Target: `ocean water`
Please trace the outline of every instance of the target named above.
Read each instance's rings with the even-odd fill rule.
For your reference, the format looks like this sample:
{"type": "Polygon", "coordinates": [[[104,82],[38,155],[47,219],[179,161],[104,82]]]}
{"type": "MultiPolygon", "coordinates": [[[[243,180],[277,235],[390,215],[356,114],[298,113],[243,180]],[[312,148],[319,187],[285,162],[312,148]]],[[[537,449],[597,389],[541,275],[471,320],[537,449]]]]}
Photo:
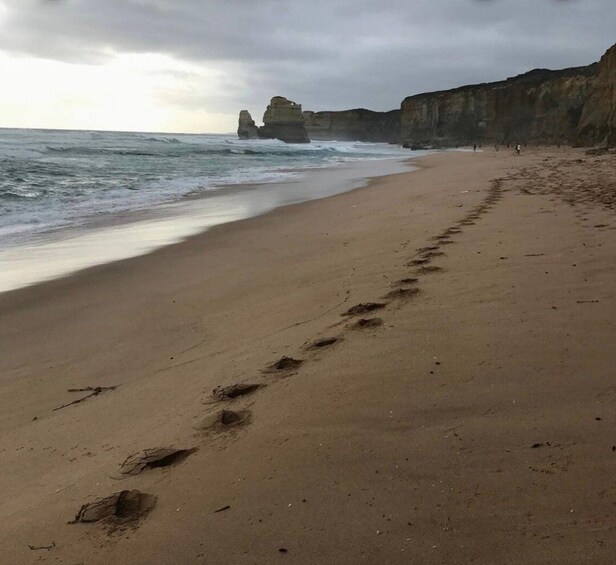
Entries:
{"type": "Polygon", "coordinates": [[[189,196],[202,195],[239,184],[287,181],[297,175],[297,169],[329,166],[359,159],[383,159],[402,156],[402,149],[382,144],[335,142],[315,142],[305,145],[291,145],[275,140],[241,141],[231,135],[198,135],[4,129],[0,129],[0,248],[28,241],[38,234],[61,228],[92,223],[121,212],[143,209],[189,196]]]}
{"type": "Polygon", "coordinates": [[[289,145],[276,140],[239,141],[235,135],[206,135],[0,129],[0,292],[63,276],[82,269],[135,256],[178,241],[217,225],[265,213],[277,207],[329,196],[365,185],[369,178],[411,170],[408,151],[392,145],[354,142],[314,142],[304,145],[289,145]]]}

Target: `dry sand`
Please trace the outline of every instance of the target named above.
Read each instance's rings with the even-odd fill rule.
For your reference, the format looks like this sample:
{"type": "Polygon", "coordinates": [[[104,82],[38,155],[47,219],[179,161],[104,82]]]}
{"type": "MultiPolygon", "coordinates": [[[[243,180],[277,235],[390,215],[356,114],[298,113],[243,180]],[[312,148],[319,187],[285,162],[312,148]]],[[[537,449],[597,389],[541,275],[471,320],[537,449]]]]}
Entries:
{"type": "MultiPolygon", "coordinates": [[[[64,279],[0,295],[0,563],[168,564],[547,563],[612,563],[616,552],[616,390],[615,359],[616,184],[614,155],[588,156],[583,151],[536,149],[516,158],[509,151],[441,154],[424,158],[421,171],[379,179],[367,188],[325,199],[279,209],[264,216],[231,224],[142,257],[92,269],[64,279]],[[102,508],[125,517],[69,525],[84,504],[123,490],[138,490],[150,497],[125,493],[102,508]],[[254,382],[266,386],[230,400],[210,395],[215,386],[254,382]],[[196,449],[179,457],[154,451],[119,468],[129,455],[158,447],[196,449]],[[367,302],[385,303],[384,308],[360,315],[342,316],[350,307],[367,302]],[[285,355],[304,362],[280,371],[271,366],[285,355]],[[142,503],[144,515],[128,517],[142,503]]],[[[83,509],[80,519],[97,519],[99,507],[83,509]]]]}

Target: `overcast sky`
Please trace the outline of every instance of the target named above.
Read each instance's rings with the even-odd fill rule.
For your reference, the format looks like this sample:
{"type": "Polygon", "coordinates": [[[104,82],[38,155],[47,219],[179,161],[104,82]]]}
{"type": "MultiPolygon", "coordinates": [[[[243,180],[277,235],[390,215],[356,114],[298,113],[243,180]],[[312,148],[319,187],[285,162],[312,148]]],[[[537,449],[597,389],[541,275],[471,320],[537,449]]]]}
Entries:
{"type": "Polygon", "coordinates": [[[312,110],[333,110],[362,107],[378,110],[396,109],[405,95],[504,78],[538,67],[555,68],[583,65],[596,61],[616,40],[616,0],[0,0],[0,127],[39,127],[204,132],[235,131],[239,109],[247,108],[258,123],[271,96],[283,95],[312,110]]]}

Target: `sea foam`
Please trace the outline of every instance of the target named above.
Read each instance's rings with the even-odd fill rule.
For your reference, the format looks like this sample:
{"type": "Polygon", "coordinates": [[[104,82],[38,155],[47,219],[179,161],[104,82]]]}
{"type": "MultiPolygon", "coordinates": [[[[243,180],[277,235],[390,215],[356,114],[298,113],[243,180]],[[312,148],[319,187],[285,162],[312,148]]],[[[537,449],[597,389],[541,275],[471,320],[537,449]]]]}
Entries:
{"type": "Polygon", "coordinates": [[[298,169],[318,168],[360,159],[389,159],[406,155],[400,148],[383,144],[340,142],[316,142],[306,145],[289,145],[277,140],[242,141],[229,135],[147,134],[143,133],[0,129],[0,248],[27,243],[49,231],[100,223],[119,213],[148,209],[154,206],[238,185],[291,181],[298,169]]]}

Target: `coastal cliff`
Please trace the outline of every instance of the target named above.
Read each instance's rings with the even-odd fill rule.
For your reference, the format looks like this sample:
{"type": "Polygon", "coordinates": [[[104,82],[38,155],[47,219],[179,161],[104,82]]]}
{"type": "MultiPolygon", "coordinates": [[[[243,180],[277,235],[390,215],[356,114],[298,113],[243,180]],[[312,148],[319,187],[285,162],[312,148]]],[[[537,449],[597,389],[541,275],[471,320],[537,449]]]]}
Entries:
{"type": "Polygon", "coordinates": [[[398,132],[400,121],[400,110],[394,110],[387,112],[377,112],[365,109],[353,109],[342,111],[322,111],[318,112],[304,111],[304,117],[306,130],[310,138],[314,140],[362,141],[373,142],[396,142],[398,138],[398,132]]]}
{"type": "Polygon", "coordinates": [[[271,100],[264,114],[263,119],[264,125],[258,129],[258,137],[262,139],[277,139],[289,143],[309,143],[310,139],[304,126],[304,118],[301,105],[280,96],[275,96],[271,100]]]}
{"type": "Polygon", "coordinates": [[[573,143],[577,141],[578,124],[585,104],[596,80],[597,64],[557,71],[538,69],[503,81],[467,86],[451,90],[417,95],[408,97],[402,102],[399,141],[403,143],[443,147],[481,143],[527,143],[546,144],[573,143]]]}
{"type": "Polygon", "coordinates": [[[613,45],[601,59],[593,89],[588,98],[583,110],[579,126],[579,143],[586,145],[602,144],[607,146],[616,144],[616,45],[613,45]]]}
{"type": "MultiPolygon", "coordinates": [[[[616,44],[608,50],[599,63],[560,70],[537,69],[505,80],[410,96],[402,101],[400,109],[383,112],[360,109],[338,111],[302,112],[301,105],[279,96],[273,97],[263,117],[264,125],[256,130],[259,138],[275,138],[291,143],[305,143],[313,140],[331,140],[400,143],[406,147],[449,147],[478,144],[524,144],[613,145],[616,141],[616,44]]],[[[253,133],[254,123],[247,112],[240,116],[240,137],[248,140],[253,133]]]]}

